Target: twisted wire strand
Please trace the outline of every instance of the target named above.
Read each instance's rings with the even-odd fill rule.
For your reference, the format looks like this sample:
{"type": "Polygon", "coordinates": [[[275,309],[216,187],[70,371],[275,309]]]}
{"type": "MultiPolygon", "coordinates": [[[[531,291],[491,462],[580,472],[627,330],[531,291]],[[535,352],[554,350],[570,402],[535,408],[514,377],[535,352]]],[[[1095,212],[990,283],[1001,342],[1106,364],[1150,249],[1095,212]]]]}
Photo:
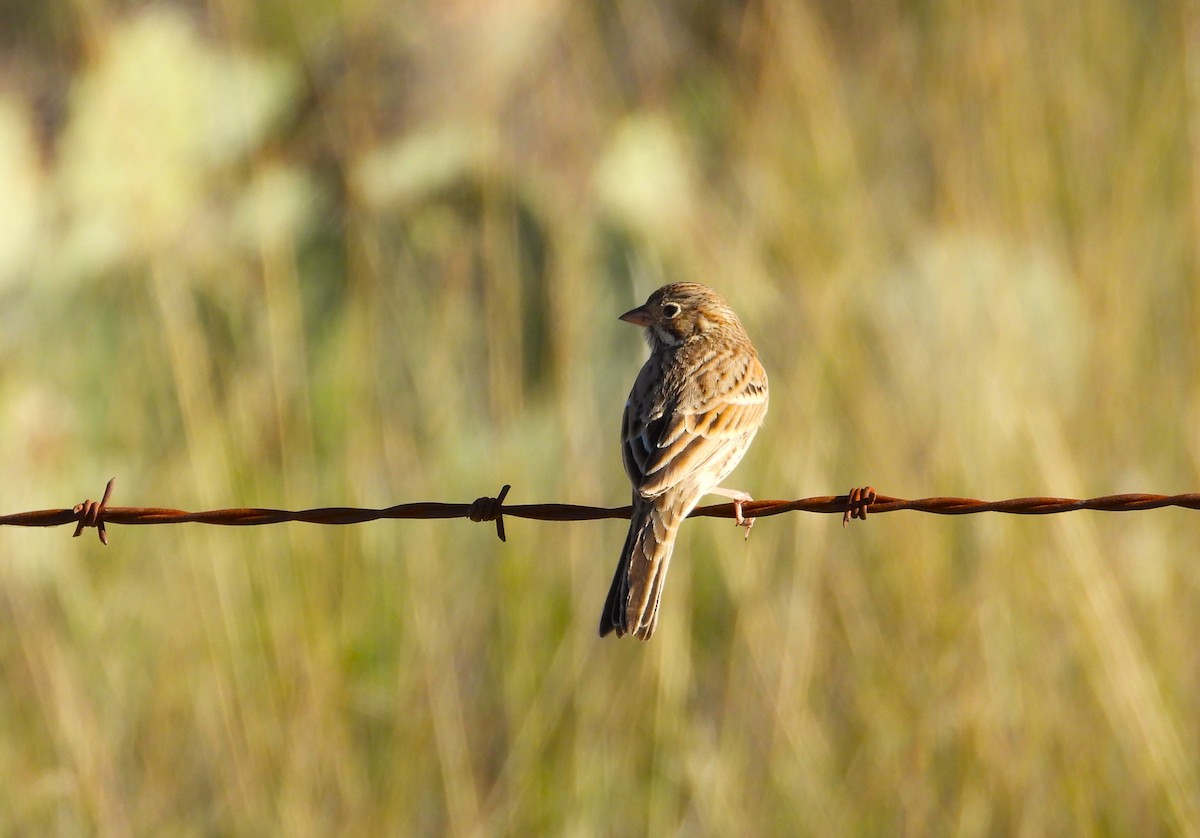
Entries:
{"type": "MultiPolygon", "coordinates": [[[[481,497],[470,503],[415,502],[376,509],[352,507],[327,507],[294,511],[264,508],[237,508],[192,512],[169,508],[109,506],[115,478],[109,481],[100,502],[87,500],[68,509],[51,509],[0,515],[0,526],[49,527],[75,523],[75,537],[86,528],[96,528],[102,543],[107,544],[106,524],[139,525],[193,523],[226,526],[254,526],[292,522],[302,522],[326,525],[347,525],[379,520],[466,518],[476,522],[495,521],[499,539],[506,540],[503,516],[546,521],[577,521],[630,518],[631,506],[605,507],[556,503],[504,505],[511,486],[505,484],[497,497],[481,497]]],[[[1121,494],[1085,499],[1049,497],[1027,497],[993,501],[954,497],[906,499],[877,494],[871,487],[860,487],[844,495],[813,497],[795,500],[755,500],[741,504],[744,517],[766,517],[792,512],[830,513],[843,515],[843,524],[854,518],[865,519],[869,509],[872,514],[905,510],[944,515],[957,515],[991,512],[1024,515],[1041,515],[1086,510],[1121,512],[1174,507],[1200,510],[1200,494],[1121,494]]],[[[701,506],[692,512],[693,517],[736,518],[734,503],[701,506]]]]}

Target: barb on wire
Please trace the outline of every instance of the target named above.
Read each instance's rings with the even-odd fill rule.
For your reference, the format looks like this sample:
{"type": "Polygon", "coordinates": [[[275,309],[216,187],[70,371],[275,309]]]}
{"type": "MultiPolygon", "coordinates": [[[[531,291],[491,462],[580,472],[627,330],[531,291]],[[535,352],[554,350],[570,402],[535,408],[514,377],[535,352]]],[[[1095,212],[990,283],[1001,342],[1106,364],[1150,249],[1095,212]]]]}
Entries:
{"type": "Polygon", "coordinates": [[[107,545],[107,537],[104,516],[108,502],[111,497],[115,480],[115,476],[107,482],[101,501],[97,502],[86,499],[80,504],[75,506],[72,511],[78,516],[76,528],[72,537],[80,537],[85,527],[96,527],[99,539],[103,545],[107,545]]]}
{"type": "Polygon", "coordinates": [[[502,487],[499,496],[495,498],[483,497],[477,499],[468,508],[467,516],[472,522],[492,521],[496,522],[497,535],[502,542],[506,542],[506,537],[503,519],[503,502],[512,486],[507,484],[502,487]]]}
{"type": "MultiPolygon", "coordinates": [[[[510,486],[505,484],[497,497],[482,497],[469,504],[426,502],[402,504],[385,508],[328,507],[295,511],[258,508],[239,508],[192,512],[175,509],[109,506],[115,479],[109,481],[100,502],[86,500],[74,507],[0,515],[0,526],[47,527],[75,523],[75,537],[88,527],[96,527],[101,543],[107,544],[106,524],[136,525],[190,523],[230,526],[254,526],[297,521],[327,525],[345,525],[385,519],[438,519],[465,518],[475,521],[495,521],[498,537],[505,542],[504,516],[547,521],[576,521],[630,518],[631,506],[603,507],[554,503],[505,506],[510,486]]],[[[1031,497],[992,501],[952,497],[905,499],[879,495],[870,487],[860,487],[845,495],[814,497],[796,500],[763,500],[743,502],[742,511],[746,518],[767,517],[796,511],[841,514],[844,525],[854,519],[866,520],[868,508],[873,514],[906,510],[943,515],[958,515],[985,512],[1025,515],[1040,515],[1085,510],[1110,511],[1136,511],[1169,507],[1200,509],[1200,494],[1123,494],[1086,499],[1031,497]]],[[[734,503],[703,506],[693,511],[692,516],[736,518],[734,503]]]]}

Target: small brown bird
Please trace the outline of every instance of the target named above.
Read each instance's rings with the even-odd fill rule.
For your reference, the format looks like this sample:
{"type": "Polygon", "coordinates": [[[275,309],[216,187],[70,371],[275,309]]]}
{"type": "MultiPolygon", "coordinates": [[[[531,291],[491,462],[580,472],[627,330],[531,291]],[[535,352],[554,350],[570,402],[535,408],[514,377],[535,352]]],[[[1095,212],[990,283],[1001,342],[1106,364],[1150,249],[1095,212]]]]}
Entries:
{"type": "Polygon", "coordinates": [[[726,301],[714,291],[696,283],[676,283],[657,289],[644,304],[619,318],[644,328],[651,354],[638,376],[626,402],[622,424],[623,462],[633,488],[631,524],[599,624],[601,638],[613,631],[648,640],[656,628],[659,604],[678,527],[705,494],[719,494],[734,500],[738,525],[749,527],[753,522],[742,517],[741,504],[752,499],[747,493],[718,487],[744,456],[765,416],[768,403],[768,379],[746,331],[726,301]]]}

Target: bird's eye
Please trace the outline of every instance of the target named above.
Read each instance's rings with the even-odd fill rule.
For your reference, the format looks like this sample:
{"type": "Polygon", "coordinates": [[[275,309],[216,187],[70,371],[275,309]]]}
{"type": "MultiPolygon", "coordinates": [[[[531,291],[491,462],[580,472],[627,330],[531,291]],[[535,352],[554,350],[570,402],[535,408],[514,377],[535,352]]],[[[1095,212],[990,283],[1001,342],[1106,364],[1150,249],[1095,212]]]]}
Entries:
{"type": "Polygon", "coordinates": [[[679,304],[672,302],[667,302],[662,308],[662,313],[665,318],[672,319],[679,315],[681,311],[681,307],[679,304]]]}

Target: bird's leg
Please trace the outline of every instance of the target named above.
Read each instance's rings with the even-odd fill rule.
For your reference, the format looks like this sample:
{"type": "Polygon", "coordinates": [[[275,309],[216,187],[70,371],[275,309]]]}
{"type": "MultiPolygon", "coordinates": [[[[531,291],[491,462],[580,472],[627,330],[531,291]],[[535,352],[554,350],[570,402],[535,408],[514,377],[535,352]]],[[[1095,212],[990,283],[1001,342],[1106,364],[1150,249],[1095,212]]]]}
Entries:
{"type": "Polygon", "coordinates": [[[717,487],[709,490],[710,494],[726,497],[732,500],[735,513],[735,526],[745,527],[747,540],[755,519],[744,517],[742,507],[744,503],[752,501],[753,497],[747,492],[717,487]]]}

